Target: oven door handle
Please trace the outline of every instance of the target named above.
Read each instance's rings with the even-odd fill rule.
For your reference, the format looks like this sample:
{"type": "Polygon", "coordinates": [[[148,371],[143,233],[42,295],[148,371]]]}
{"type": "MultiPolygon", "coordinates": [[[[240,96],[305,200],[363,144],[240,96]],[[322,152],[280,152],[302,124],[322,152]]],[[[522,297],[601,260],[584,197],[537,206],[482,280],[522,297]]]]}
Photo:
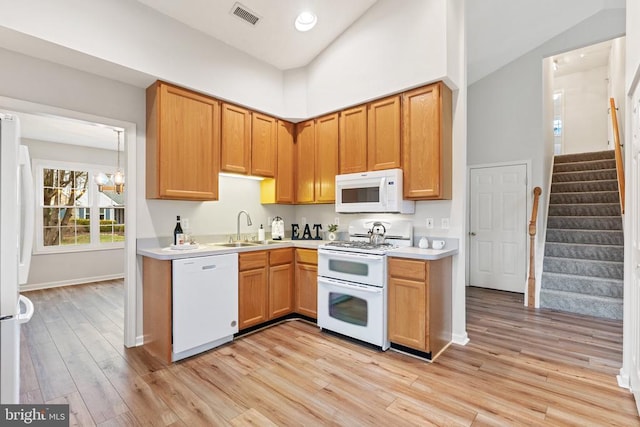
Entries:
{"type": "Polygon", "coordinates": [[[323,283],[346,289],[353,290],[361,292],[378,294],[382,292],[382,288],[381,287],[361,285],[350,284],[346,282],[328,278],[319,277],[318,280],[319,283],[323,283]]]}
{"type": "Polygon", "coordinates": [[[319,249],[319,254],[329,254],[341,259],[353,259],[351,258],[360,259],[383,260],[384,256],[383,255],[369,254],[364,253],[343,251],[339,251],[328,249],[319,249]]]}

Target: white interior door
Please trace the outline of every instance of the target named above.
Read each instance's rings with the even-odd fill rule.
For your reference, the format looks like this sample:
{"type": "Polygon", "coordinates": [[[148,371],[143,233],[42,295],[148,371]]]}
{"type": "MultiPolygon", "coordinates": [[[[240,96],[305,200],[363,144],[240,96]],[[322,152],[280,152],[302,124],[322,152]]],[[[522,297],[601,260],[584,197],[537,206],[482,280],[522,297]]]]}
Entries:
{"type": "Polygon", "coordinates": [[[525,293],[526,274],[527,206],[527,164],[519,164],[504,166],[474,168],[470,170],[470,220],[469,224],[470,262],[470,285],[520,293],[525,293]]]}

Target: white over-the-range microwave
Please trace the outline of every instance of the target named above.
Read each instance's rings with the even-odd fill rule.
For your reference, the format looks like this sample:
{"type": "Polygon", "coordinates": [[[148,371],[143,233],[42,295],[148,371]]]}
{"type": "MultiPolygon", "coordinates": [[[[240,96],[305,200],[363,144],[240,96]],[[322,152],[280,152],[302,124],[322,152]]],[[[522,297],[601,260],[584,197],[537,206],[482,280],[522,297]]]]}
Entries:
{"type": "Polygon", "coordinates": [[[386,170],[337,175],[335,179],[335,189],[336,193],[335,208],[337,213],[396,213],[411,214],[415,213],[415,201],[403,200],[403,173],[401,169],[390,169],[386,170]]]}

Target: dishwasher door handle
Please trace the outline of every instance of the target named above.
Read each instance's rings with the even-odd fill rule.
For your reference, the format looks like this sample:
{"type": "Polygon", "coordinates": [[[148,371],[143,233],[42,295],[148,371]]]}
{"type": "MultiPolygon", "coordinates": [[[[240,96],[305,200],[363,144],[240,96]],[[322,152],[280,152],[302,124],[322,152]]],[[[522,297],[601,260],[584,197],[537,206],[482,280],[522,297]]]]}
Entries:
{"type": "Polygon", "coordinates": [[[206,265],[202,266],[202,270],[212,270],[217,268],[217,265],[215,264],[211,265],[206,265]]]}

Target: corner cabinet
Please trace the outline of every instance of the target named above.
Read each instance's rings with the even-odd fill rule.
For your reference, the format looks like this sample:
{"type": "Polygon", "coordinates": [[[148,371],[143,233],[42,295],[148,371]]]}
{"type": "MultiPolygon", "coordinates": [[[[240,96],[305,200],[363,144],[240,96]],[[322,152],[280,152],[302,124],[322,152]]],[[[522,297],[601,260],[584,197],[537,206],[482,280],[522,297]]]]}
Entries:
{"type": "Polygon", "coordinates": [[[158,81],[146,89],[147,124],[146,131],[146,197],[152,199],[194,200],[201,201],[218,199],[218,183],[220,140],[220,103],[214,99],[158,81]]]}
{"type": "Polygon", "coordinates": [[[296,192],[295,199],[296,203],[313,203],[315,200],[315,120],[310,120],[296,124],[296,166],[296,192]]]}
{"type": "Polygon", "coordinates": [[[404,181],[404,197],[412,200],[451,199],[452,189],[452,96],[451,91],[442,81],[434,84],[419,88],[402,94],[402,107],[403,131],[402,146],[404,181]]]}
{"type": "Polygon", "coordinates": [[[389,257],[388,262],[388,326],[389,338],[392,347],[411,352],[432,359],[448,346],[452,338],[452,322],[451,257],[430,261],[397,258],[389,257]]]}
{"type": "Polygon", "coordinates": [[[286,121],[278,120],[276,126],[277,130],[276,157],[276,167],[275,178],[271,179],[268,178],[261,181],[261,203],[266,204],[295,204],[295,166],[296,162],[294,138],[294,124],[286,121]]]}

